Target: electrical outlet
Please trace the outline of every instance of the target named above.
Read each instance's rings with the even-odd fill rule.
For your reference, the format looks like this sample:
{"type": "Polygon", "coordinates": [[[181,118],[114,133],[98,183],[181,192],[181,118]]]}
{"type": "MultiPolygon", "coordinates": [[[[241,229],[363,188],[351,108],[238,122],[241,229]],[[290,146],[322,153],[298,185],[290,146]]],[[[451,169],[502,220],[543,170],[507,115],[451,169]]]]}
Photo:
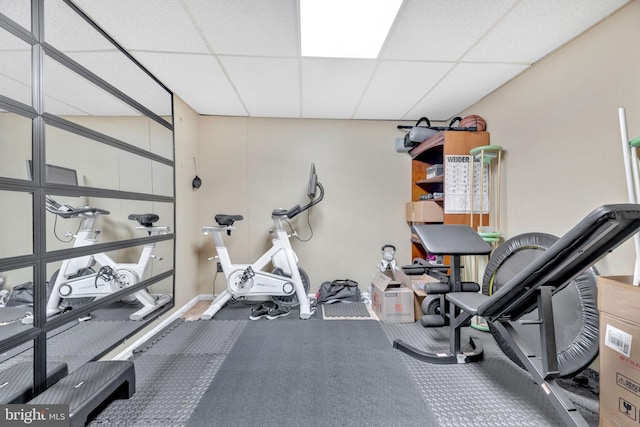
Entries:
{"type": "Polygon", "coordinates": [[[223,272],[222,267],[220,262],[217,262],[217,272],[223,272]]]}

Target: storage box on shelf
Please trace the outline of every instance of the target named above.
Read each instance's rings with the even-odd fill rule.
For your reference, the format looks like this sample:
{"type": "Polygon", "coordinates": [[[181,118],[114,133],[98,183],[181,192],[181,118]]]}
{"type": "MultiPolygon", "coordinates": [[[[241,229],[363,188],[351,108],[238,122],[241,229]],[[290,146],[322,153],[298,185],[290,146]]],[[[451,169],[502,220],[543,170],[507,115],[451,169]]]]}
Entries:
{"type": "Polygon", "coordinates": [[[408,202],[406,205],[406,220],[411,223],[418,222],[418,223],[427,222],[443,222],[444,218],[444,212],[442,204],[434,200],[424,200],[422,201],[408,202]]]}

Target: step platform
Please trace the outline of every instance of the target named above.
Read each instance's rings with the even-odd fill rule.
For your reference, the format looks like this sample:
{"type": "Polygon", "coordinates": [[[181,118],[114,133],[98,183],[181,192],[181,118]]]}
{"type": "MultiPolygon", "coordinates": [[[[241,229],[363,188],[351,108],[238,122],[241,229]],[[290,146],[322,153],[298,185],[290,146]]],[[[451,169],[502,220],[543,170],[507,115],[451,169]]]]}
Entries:
{"type": "MultiPolygon", "coordinates": [[[[23,404],[34,398],[33,387],[34,376],[33,373],[33,361],[27,361],[16,364],[0,373],[0,403],[5,404],[23,404]]],[[[47,362],[47,372],[46,387],[50,387],[68,374],[68,367],[65,362],[47,362]]]]}
{"type": "Polygon", "coordinates": [[[83,426],[93,417],[97,414],[97,410],[103,408],[109,401],[117,399],[129,399],[135,392],[135,374],[134,363],[130,361],[93,361],[85,364],[27,403],[31,404],[44,405],[62,404],[69,405],[70,426],[83,426]]]}

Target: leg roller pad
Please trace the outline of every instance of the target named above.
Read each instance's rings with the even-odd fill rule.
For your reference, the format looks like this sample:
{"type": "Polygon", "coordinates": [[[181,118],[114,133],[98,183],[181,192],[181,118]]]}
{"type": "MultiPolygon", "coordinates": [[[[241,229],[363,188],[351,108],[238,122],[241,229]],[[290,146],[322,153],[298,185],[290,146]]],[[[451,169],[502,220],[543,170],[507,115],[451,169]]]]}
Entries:
{"type": "Polygon", "coordinates": [[[69,404],[70,426],[84,426],[97,408],[101,407],[109,401],[114,399],[129,398],[135,393],[135,371],[133,361],[94,361],[85,364],[29,402],[29,404],[69,404]]]}
{"type": "MultiPolygon", "coordinates": [[[[451,291],[449,283],[439,282],[429,282],[425,284],[424,290],[428,294],[443,294],[447,293],[451,291]]],[[[474,282],[461,282],[461,286],[462,292],[477,292],[480,290],[480,286],[474,282]]]]}
{"type": "MultiPolygon", "coordinates": [[[[33,362],[30,361],[17,364],[0,373],[0,403],[5,404],[24,404],[33,398],[33,382],[34,378],[33,371],[33,362]]],[[[62,378],[66,376],[68,372],[67,364],[62,362],[47,362],[47,373],[46,386],[50,387],[62,378]]]]}
{"type": "Polygon", "coordinates": [[[420,319],[420,323],[425,327],[440,327],[445,325],[445,318],[442,316],[437,314],[434,314],[430,315],[425,315],[420,319]]]}

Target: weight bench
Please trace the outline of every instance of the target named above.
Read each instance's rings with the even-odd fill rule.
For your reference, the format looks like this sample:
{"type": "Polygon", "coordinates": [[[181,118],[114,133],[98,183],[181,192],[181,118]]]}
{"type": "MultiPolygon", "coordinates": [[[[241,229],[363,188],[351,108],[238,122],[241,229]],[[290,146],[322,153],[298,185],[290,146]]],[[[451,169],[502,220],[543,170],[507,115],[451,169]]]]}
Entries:
{"type": "MultiPolygon", "coordinates": [[[[449,325],[449,320],[446,315],[446,302],[444,296],[450,292],[478,292],[481,288],[476,282],[462,282],[462,256],[487,255],[491,252],[491,248],[471,227],[464,225],[420,224],[412,226],[412,231],[418,236],[426,250],[433,255],[450,256],[449,276],[439,268],[434,269],[425,267],[431,277],[437,278],[441,282],[429,282],[425,284],[424,289],[429,296],[435,295],[439,296],[441,314],[425,314],[421,320],[423,326],[436,327],[449,325]]],[[[478,357],[482,357],[482,353],[479,349],[478,357]]]]}
{"type": "Polygon", "coordinates": [[[488,255],[491,251],[491,246],[486,243],[471,227],[464,225],[419,224],[412,226],[412,231],[418,236],[427,252],[436,255],[449,255],[451,258],[450,273],[448,277],[439,270],[443,267],[437,266],[418,265],[428,270],[436,270],[431,274],[435,277],[448,282],[449,286],[449,291],[454,292],[462,291],[463,284],[461,276],[462,267],[461,256],[484,255],[488,255]]]}
{"type": "MultiPolygon", "coordinates": [[[[33,386],[34,379],[33,370],[33,361],[29,361],[19,363],[1,372],[0,373],[0,403],[5,404],[22,404],[27,402],[34,397],[33,386]]],[[[47,362],[47,369],[46,388],[51,386],[67,375],[68,371],[67,363],[61,362],[47,362]]]]}
{"type": "MultiPolygon", "coordinates": [[[[566,424],[573,426],[587,426],[586,422],[556,382],[558,371],[552,295],[632,236],[640,229],[640,205],[634,204],[603,205],[592,212],[525,268],[513,277],[490,297],[479,293],[452,292],[445,295],[449,303],[450,335],[450,349],[448,354],[424,352],[399,340],[394,341],[394,347],[418,359],[433,363],[466,363],[472,361],[460,347],[460,327],[475,315],[483,317],[501,336],[536,382],[541,387],[566,424]],[[541,354],[537,355],[530,351],[510,323],[517,320],[537,307],[539,319],[520,322],[539,327],[541,354]]],[[[470,344],[474,347],[473,338],[470,344]]]]}
{"type": "Polygon", "coordinates": [[[70,426],[84,426],[95,414],[96,410],[101,408],[110,401],[116,399],[128,399],[135,393],[135,371],[133,361],[92,361],[85,364],[31,400],[28,404],[44,405],[59,404],[69,405],[70,426]]]}

